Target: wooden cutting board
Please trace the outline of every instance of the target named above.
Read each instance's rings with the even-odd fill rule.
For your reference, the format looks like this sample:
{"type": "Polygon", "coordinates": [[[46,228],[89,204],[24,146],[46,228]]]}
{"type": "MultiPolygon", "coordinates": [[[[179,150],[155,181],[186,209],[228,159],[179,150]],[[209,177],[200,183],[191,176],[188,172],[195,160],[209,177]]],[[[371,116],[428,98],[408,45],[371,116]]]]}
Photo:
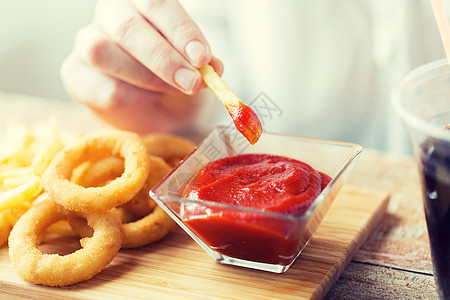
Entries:
{"type": "MultiPolygon", "coordinates": [[[[390,196],[384,192],[361,189],[349,186],[344,186],[308,245],[296,261],[286,273],[278,274],[224,265],[215,262],[186,234],[179,228],[161,242],[138,249],[121,250],[112,263],[104,270],[91,280],[68,287],[54,288],[35,285],[22,281],[18,276],[8,257],[8,249],[4,247],[0,249],[0,297],[38,299],[222,299],[320,299],[325,295],[385,213],[390,196]]],[[[60,248],[75,247],[77,242],[71,239],[57,240],[51,247],[60,248]]]]}

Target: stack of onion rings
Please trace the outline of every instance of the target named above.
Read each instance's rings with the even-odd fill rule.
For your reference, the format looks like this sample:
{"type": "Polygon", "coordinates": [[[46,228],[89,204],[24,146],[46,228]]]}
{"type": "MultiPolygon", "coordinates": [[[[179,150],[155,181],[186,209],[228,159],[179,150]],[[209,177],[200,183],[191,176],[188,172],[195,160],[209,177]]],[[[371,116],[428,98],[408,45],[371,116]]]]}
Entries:
{"type": "MultiPolygon", "coordinates": [[[[144,246],[161,239],[169,233],[174,227],[175,223],[149,196],[149,192],[172,168],[160,157],[149,155],[150,169],[148,177],[146,182],[140,191],[127,203],[122,206],[116,208],[122,209],[132,217],[126,218],[122,218],[124,237],[122,248],[134,248],[144,246]]],[[[94,182],[99,182],[99,178],[106,178],[106,174],[111,174],[109,169],[105,166],[108,164],[112,167],[117,167],[112,160],[102,160],[93,165],[91,168],[86,170],[85,176],[79,178],[89,178],[94,182]]],[[[92,235],[92,229],[88,227],[85,220],[81,218],[70,218],[69,223],[74,231],[82,237],[88,237],[92,235]]],[[[88,186],[90,183],[82,182],[88,186]]]]}
{"type": "Polygon", "coordinates": [[[196,146],[184,138],[166,134],[153,134],[143,137],[133,133],[120,131],[114,131],[104,134],[88,135],[81,138],[77,143],[67,146],[55,156],[42,176],[43,187],[46,192],[44,199],[33,205],[17,222],[9,237],[10,257],[19,274],[24,280],[37,284],[53,286],[65,286],[89,279],[94,276],[109,264],[121,248],[131,248],[140,247],[162,239],[175,227],[175,223],[149,196],[149,191],[182,159],[196,146]],[[82,248],[68,255],[44,254],[36,247],[47,229],[60,224],[67,225],[66,220],[70,223],[71,232],[81,237],[80,243],[82,248]]]}

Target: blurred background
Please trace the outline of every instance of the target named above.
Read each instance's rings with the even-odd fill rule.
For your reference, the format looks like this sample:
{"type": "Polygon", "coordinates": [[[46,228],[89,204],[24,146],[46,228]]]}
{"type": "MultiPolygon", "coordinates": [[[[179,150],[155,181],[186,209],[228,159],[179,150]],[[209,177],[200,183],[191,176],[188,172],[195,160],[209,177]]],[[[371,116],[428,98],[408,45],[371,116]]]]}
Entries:
{"type": "Polygon", "coordinates": [[[65,57],[70,53],[76,32],[83,26],[90,22],[94,13],[95,1],[89,0],[0,0],[0,90],[3,91],[63,100],[70,100],[63,87],[59,75],[60,66],[65,57]]]}
{"type": "MultiPolygon", "coordinates": [[[[402,153],[410,151],[409,143],[399,118],[393,114],[390,102],[390,91],[408,71],[422,64],[445,56],[429,1],[419,0],[316,0],[240,0],[181,0],[183,5],[204,32],[213,49],[213,53],[225,63],[224,79],[246,103],[253,103],[260,108],[265,130],[277,132],[359,143],[366,147],[402,153]]],[[[69,101],[59,77],[59,66],[72,49],[76,32],[93,19],[95,0],[0,0],[0,91],[16,93],[69,101]]],[[[226,115],[216,123],[229,122],[226,115]]]]}

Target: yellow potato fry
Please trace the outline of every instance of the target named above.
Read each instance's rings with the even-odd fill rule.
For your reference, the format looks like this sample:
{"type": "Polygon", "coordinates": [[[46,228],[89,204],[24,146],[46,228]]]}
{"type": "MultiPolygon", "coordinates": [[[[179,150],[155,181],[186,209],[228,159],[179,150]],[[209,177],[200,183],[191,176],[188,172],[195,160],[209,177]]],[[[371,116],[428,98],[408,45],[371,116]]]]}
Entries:
{"type": "Polygon", "coordinates": [[[7,135],[5,140],[0,148],[0,163],[10,162],[13,161],[23,166],[29,165],[33,159],[34,155],[33,145],[36,139],[32,134],[26,127],[25,125],[13,123],[8,128],[7,135]]]}
{"type": "Polygon", "coordinates": [[[33,161],[31,166],[35,175],[41,176],[53,158],[64,146],[58,137],[54,136],[49,142],[45,144],[39,149],[34,157],[33,161]]]}
{"type": "Polygon", "coordinates": [[[11,230],[11,226],[9,225],[7,221],[4,213],[0,213],[0,247],[4,245],[8,240],[9,235],[11,230]]]}
{"type": "Polygon", "coordinates": [[[6,136],[1,145],[0,150],[0,164],[5,162],[15,155],[18,149],[17,147],[18,145],[25,135],[26,129],[24,125],[16,123],[12,123],[7,126],[6,136]]]}
{"type": "MultiPolygon", "coordinates": [[[[30,208],[33,202],[47,197],[49,196],[42,192],[42,186],[40,177],[43,173],[53,158],[65,145],[59,135],[57,124],[51,120],[38,126],[34,126],[33,130],[28,130],[24,124],[18,123],[12,123],[7,127],[6,137],[0,146],[0,246],[6,243],[12,228],[23,214],[30,208]]],[[[67,230],[68,226],[55,225],[55,229],[68,234],[75,234],[67,230]]]]}
{"type": "Polygon", "coordinates": [[[199,70],[201,73],[203,79],[206,84],[214,93],[223,104],[227,107],[239,106],[240,100],[237,96],[228,86],[215,71],[209,64],[199,70]]]}
{"type": "Polygon", "coordinates": [[[31,207],[32,203],[31,201],[26,201],[24,202],[7,209],[1,212],[4,214],[8,224],[12,228],[23,214],[31,207]]]}
{"type": "MultiPolygon", "coordinates": [[[[54,223],[47,228],[45,234],[46,232],[47,236],[43,236],[48,239],[55,235],[61,237],[79,237],[79,235],[73,231],[72,227],[71,226],[67,221],[68,220],[61,220],[55,223],[54,223]]],[[[41,241],[45,240],[46,239],[41,239],[41,241]]]]}
{"type": "Polygon", "coordinates": [[[30,199],[34,199],[42,190],[42,186],[40,178],[36,176],[24,184],[10,190],[8,190],[0,194],[0,211],[4,210],[19,204],[25,201],[30,199]]]}
{"type": "Polygon", "coordinates": [[[4,181],[7,178],[16,177],[20,177],[33,174],[32,169],[29,167],[19,167],[21,168],[16,168],[0,170],[0,182],[4,181]]]}
{"type": "Polygon", "coordinates": [[[50,196],[45,192],[41,193],[43,194],[38,195],[36,199],[34,199],[33,204],[34,205],[36,205],[44,201],[50,200],[50,196]]]}
{"type": "Polygon", "coordinates": [[[22,168],[23,166],[18,164],[17,162],[11,161],[7,161],[9,162],[0,163],[0,172],[2,172],[4,170],[9,170],[17,168],[22,168]]]}
{"type": "Polygon", "coordinates": [[[30,173],[31,174],[27,174],[20,176],[8,177],[3,180],[3,186],[8,190],[12,189],[16,187],[25,183],[30,180],[34,177],[34,175],[30,173]]]}
{"type": "Polygon", "coordinates": [[[206,65],[199,70],[206,85],[212,90],[219,100],[223,103],[234,122],[235,125],[239,132],[253,145],[258,141],[262,133],[262,126],[258,116],[250,107],[242,103],[240,100],[226,84],[210,65],[206,65]]]}

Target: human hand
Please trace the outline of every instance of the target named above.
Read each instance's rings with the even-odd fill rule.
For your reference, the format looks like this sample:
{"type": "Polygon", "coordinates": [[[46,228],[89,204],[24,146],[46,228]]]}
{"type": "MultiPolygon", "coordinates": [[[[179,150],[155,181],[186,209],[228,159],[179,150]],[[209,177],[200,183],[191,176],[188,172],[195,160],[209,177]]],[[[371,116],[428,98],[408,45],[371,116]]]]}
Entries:
{"type": "Polygon", "coordinates": [[[210,47],[200,30],[176,0],[100,0],[97,4],[93,22],[78,32],[73,50],[64,62],[61,69],[61,77],[68,92],[76,100],[88,106],[100,117],[116,127],[143,133],[151,131],[171,131],[190,122],[200,104],[198,99],[186,99],[188,95],[195,95],[204,86],[198,69],[209,62],[220,75],[223,71],[222,62],[212,56],[210,47]]]}

